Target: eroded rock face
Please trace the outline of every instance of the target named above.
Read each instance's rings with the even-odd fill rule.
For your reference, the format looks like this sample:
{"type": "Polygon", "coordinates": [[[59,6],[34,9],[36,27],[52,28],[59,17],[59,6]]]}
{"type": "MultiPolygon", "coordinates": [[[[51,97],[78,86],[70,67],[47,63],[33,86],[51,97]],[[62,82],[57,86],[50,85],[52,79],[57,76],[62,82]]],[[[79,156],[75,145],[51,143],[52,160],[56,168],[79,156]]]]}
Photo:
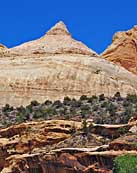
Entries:
{"type": "Polygon", "coordinates": [[[44,150],[44,152],[48,151],[48,146],[52,147],[51,146],[65,140],[66,139],[70,138],[71,130],[74,125],[77,130],[82,128],[81,127],[81,123],[79,122],[68,121],[60,120],[49,120],[51,121],[31,122],[25,123],[17,125],[14,125],[7,128],[3,129],[0,130],[0,172],[6,164],[7,163],[5,159],[13,155],[17,155],[21,157],[22,157],[22,153],[23,154],[31,153],[35,148],[36,151],[34,152],[38,153],[42,147],[46,147],[44,150]]]}
{"type": "Polygon", "coordinates": [[[84,94],[85,95],[98,95],[103,93],[108,96],[114,95],[119,90],[122,96],[126,96],[128,93],[133,94],[137,93],[137,77],[119,66],[115,65],[111,63],[106,60],[99,58],[97,54],[82,43],[77,41],[72,38],[65,25],[61,22],[53,27],[48,33],[39,39],[29,42],[8,50],[0,59],[0,91],[1,95],[0,100],[0,105],[4,105],[8,103],[14,106],[22,105],[26,105],[30,103],[30,101],[35,100],[42,102],[47,99],[54,100],[65,98],[63,96],[78,97],[84,94]]]}
{"type": "Polygon", "coordinates": [[[109,148],[112,150],[126,150],[130,151],[131,150],[136,150],[137,152],[137,144],[136,146],[137,142],[137,133],[135,134],[128,134],[123,136],[116,139],[110,143],[109,148]]]}
{"type": "Polygon", "coordinates": [[[108,60],[114,62],[114,63],[122,65],[123,67],[137,75],[137,26],[134,26],[131,30],[123,32],[119,32],[114,35],[112,43],[102,54],[101,56],[102,56],[108,60]]]}
{"type": "MultiPolygon", "coordinates": [[[[82,131],[82,124],[81,122],[61,120],[49,120],[47,121],[31,122],[23,123],[18,125],[14,125],[4,129],[0,129],[0,169],[1,173],[23,173],[23,172],[27,173],[34,172],[38,171],[42,173],[46,173],[50,172],[55,173],[89,173],[93,172],[98,173],[112,173],[113,163],[114,158],[120,155],[127,154],[137,154],[136,143],[137,139],[135,134],[128,134],[113,141],[108,140],[108,135],[103,134],[104,136],[104,141],[102,136],[96,135],[96,130],[95,133],[91,129],[92,132],[86,136],[82,131]],[[72,129],[76,131],[72,133],[72,129]]],[[[112,128],[112,130],[117,129],[122,127],[131,126],[127,124],[123,125],[112,125],[114,126],[106,125],[102,126],[93,124],[94,128],[96,128],[99,134],[102,135],[101,131],[98,131],[98,127],[105,128],[109,132],[112,128]]]]}

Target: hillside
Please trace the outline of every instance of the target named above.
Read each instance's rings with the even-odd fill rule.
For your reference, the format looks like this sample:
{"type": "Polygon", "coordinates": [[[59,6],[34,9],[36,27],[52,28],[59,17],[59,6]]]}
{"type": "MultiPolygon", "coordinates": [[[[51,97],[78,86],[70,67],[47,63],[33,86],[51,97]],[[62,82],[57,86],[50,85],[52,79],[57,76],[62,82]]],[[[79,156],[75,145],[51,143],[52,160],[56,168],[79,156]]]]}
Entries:
{"type": "MultiPolygon", "coordinates": [[[[67,173],[92,173],[112,173],[112,170],[118,168],[114,163],[116,158],[117,160],[124,156],[126,160],[127,154],[131,154],[127,157],[136,156],[137,154],[137,109],[137,96],[129,95],[125,98],[122,98],[119,93],[116,93],[114,97],[107,98],[102,95],[98,97],[94,96],[90,98],[86,96],[81,96],[80,100],[71,99],[65,96],[63,103],[58,100],[52,103],[52,102],[48,100],[41,104],[36,101],[30,102],[32,103],[25,108],[23,107],[13,108],[7,105],[2,108],[2,120],[9,120],[10,124],[3,124],[4,126],[0,130],[0,169],[1,173],[49,173],[47,172],[60,173],[64,172],[67,173]]],[[[137,161],[135,157],[134,164],[135,165],[137,161]]]]}
{"type": "Polygon", "coordinates": [[[0,43],[0,172],[3,173],[113,173],[127,173],[136,173],[137,157],[137,100],[136,49],[136,34],[137,28],[135,27],[129,31],[116,34],[110,47],[100,56],[81,42],[74,39],[63,22],[59,22],[54,26],[42,37],[9,49],[0,43]]]}

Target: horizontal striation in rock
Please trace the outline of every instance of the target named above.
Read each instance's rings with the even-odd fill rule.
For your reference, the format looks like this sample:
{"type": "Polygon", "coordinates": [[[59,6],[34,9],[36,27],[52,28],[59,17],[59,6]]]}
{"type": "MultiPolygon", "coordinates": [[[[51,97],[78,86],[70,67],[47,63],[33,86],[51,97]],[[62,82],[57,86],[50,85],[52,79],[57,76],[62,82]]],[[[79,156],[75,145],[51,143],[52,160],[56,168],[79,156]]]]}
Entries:
{"type": "Polygon", "coordinates": [[[121,65],[127,69],[128,70],[132,72],[137,75],[137,26],[134,26],[131,30],[123,32],[118,32],[114,35],[112,43],[102,54],[101,56],[102,56],[110,61],[111,61],[117,64],[121,65]]]}

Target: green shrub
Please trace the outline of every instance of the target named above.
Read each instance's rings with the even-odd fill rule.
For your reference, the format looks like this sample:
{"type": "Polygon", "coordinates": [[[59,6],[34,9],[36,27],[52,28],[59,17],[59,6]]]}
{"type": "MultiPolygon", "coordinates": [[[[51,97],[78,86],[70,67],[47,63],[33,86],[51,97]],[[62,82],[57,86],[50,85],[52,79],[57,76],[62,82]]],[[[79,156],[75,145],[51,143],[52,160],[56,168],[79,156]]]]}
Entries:
{"type": "Polygon", "coordinates": [[[102,95],[99,95],[99,101],[104,101],[105,99],[105,98],[104,94],[100,94],[102,95]]]}
{"type": "Polygon", "coordinates": [[[128,128],[126,127],[122,127],[118,129],[118,133],[121,135],[122,135],[128,132],[128,128]]]}
{"type": "Polygon", "coordinates": [[[48,106],[52,104],[52,101],[48,100],[47,100],[43,103],[48,106]]]}
{"type": "Polygon", "coordinates": [[[125,155],[117,157],[114,161],[114,173],[137,173],[137,155],[125,155]]]}
{"type": "Polygon", "coordinates": [[[16,118],[16,122],[18,123],[22,123],[23,122],[25,117],[24,118],[24,114],[20,113],[17,113],[16,118]]]}
{"type": "Polygon", "coordinates": [[[116,111],[116,106],[112,103],[110,103],[107,109],[108,110],[110,115],[113,116],[115,115],[116,111]]]}
{"type": "Polygon", "coordinates": [[[7,104],[2,108],[2,112],[10,112],[14,110],[14,108],[8,104],[7,104]]]}
{"type": "Polygon", "coordinates": [[[71,99],[67,96],[65,97],[64,98],[63,104],[66,105],[70,105],[71,99]]]}
{"type": "Polygon", "coordinates": [[[116,92],[114,95],[114,97],[118,98],[121,97],[120,92],[116,92]]]}
{"type": "Polygon", "coordinates": [[[82,130],[84,134],[87,134],[88,132],[88,128],[86,119],[84,119],[82,123],[82,130]]]}
{"type": "Polygon", "coordinates": [[[63,105],[60,100],[56,100],[55,102],[54,100],[53,106],[57,108],[59,108],[63,106],[63,105]]]}
{"type": "Polygon", "coordinates": [[[109,104],[108,102],[103,102],[101,106],[103,108],[107,108],[109,104]]]}
{"type": "Polygon", "coordinates": [[[127,100],[133,103],[136,103],[137,101],[137,95],[132,95],[128,94],[126,98],[127,100]]]}
{"type": "Polygon", "coordinates": [[[79,108],[82,104],[80,100],[79,101],[73,100],[70,102],[70,106],[72,107],[79,108]]]}
{"type": "Polygon", "coordinates": [[[86,95],[82,95],[80,98],[81,102],[83,100],[88,100],[88,97],[86,95]]]}
{"type": "Polygon", "coordinates": [[[38,103],[38,101],[34,100],[32,102],[31,100],[31,104],[30,102],[31,106],[37,106],[41,103],[38,103]]]}
{"type": "Polygon", "coordinates": [[[136,149],[137,147],[137,142],[133,142],[132,146],[133,145],[136,149]]]}

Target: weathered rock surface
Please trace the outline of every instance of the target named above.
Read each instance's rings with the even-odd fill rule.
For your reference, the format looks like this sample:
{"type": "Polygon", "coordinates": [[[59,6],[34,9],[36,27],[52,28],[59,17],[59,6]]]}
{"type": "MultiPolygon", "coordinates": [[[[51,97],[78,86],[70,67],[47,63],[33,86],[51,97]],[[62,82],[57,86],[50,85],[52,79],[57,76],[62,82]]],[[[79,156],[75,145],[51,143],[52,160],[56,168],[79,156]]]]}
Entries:
{"type": "Polygon", "coordinates": [[[63,22],[59,22],[52,28],[42,37],[39,39],[25,43],[21,45],[11,49],[11,52],[14,52],[15,54],[26,55],[41,54],[77,54],[86,55],[97,56],[97,55],[94,51],[90,49],[82,43],[73,39],[70,34],[65,25],[63,22]]]}
{"type": "Polygon", "coordinates": [[[71,130],[74,126],[76,130],[81,129],[81,123],[79,122],[70,121],[58,120],[49,120],[51,121],[31,122],[25,123],[18,125],[14,125],[7,128],[3,129],[0,130],[0,171],[6,164],[6,158],[12,155],[20,155],[27,153],[31,153],[34,149],[38,152],[39,151],[40,153],[40,148],[45,147],[47,147],[47,148],[43,150],[46,152],[48,149],[48,147],[58,143],[68,138],[70,138],[71,130]],[[38,147],[38,151],[37,150],[38,147]]]}
{"type": "Polygon", "coordinates": [[[0,56],[0,106],[8,103],[14,106],[21,105],[25,105],[29,104],[33,100],[37,100],[42,103],[46,98],[53,100],[58,99],[62,99],[64,96],[77,97],[81,96],[83,94],[88,95],[99,94],[103,93],[108,96],[112,95],[118,91],[124,96],[128,93],[137,93],[137,77],[129,72],[123,68],[113,64],[101,58],[98,58],[98,55],[93,51],[80,42],[76,41],[72,38],[65,25],[61,22],[57,24],[45,35],[39,39],[21,45],[11,49],[6,49],[6,52],[0,56]]]}
{"type": "Polygon", "coordinates": [[[130,124],[125,124],[115,125],[99,124],[93,124],[91,127],[91,132],[95,134],[98,134],[102,136],[106,136],[111,138],[115,138],[121,135],[122,131],[128,131],[132,125],[130,124]]]}
{"type": "Polygon", "coordinates": [[[99,173],[112,173],[113,159],[118,156],[124,154],[137,154],[136,141],[137,139],[135,134],[126,135],[115,140],[111,142],[108,140],[107,135],[103,137],[101,132],[98,131],[98,127],[105,129],[109,135],[110,130],[115,130],[122,127],[132,126],[130,125],[112,125],[114,126],[106,125],[100,125],[94,124],[94,129],[96,128],[99,134],[97,136],[92,129],[90,133],[86,137],[82,131],[82,122],[59,120],[49,120],[47,121],[31,122],[23,123],[18,125],[14,125],[4,129],[0,129],[0,169],[1,173],[14,173],[16,172],[21,173],[26,172],[24,173],[38,171],[44,173],[52,172],[59,173],[68,173],[72,172],[77,173],[88,173],[92,172],[99,173]],[[73,132],[75,128],[75,133],[73,132]]]}
{"type": "Polygon", "coordinates": [[[118,138],[113,141],[109,144],[109,149],[114,150],[129,150],[127,151],[136,150],[137,152],[137,133],[135,134],[128,134],[118,138]]]}
{"type": "Polygon", "coordinates": [[[137,26],[134,26],[131,30],[123,32],[119,32],[114,35],[112,43],[102,54],[101,56],[102,56],[108,60],[113,62],[117,64],[119,64],[126,68],[128,70],[132,72],[137,75],[137,26]]]}
{"type": "MultiPolygon", "coordinates": [[[[43,156],[39,154],[29,154],[31,155],[26,154],[22,155],[23,156],[17,155],[7,158],[7,165],[8,167],[9,162],[11,166],[3,169],[1,172],[2,173],[13,173],[13,171],[16,172],[23,173],[23,172],[27,173],[37,171],[43,173],[45,172],[46,173],[50,172],[55,173],[92,173],[90,172],[99,173],[112,173],[112,171],[107,168],[102,168],[104,167],[98,168],[100,166],[95,162],[97,161],[96,154],[90,157],[91,156],[87,153],[83,154],[83,153],[72,154],[66,153],[62,153],[57,156],[56,154],[46,155],[43,156]],[[38,163],[40,164],[35,164],[38,163]],[[13,168],[15,169],[10,169],[13,168]],[[83,161],[83,165],[82,163],[83,161]]],[[[111,164],[110,163],[110,159],[109,157],[105,159],[107,163],[111,164]]]]}

